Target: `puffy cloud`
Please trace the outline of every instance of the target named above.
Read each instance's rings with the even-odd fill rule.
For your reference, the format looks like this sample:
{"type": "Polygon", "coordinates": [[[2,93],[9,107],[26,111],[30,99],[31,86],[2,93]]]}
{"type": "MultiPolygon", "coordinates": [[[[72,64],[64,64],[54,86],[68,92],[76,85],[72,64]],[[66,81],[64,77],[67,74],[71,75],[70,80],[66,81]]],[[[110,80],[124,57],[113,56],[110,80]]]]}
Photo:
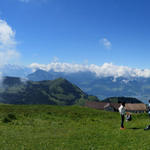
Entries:
{"type": "Polygon", "coordinates": [[[34,72],[37,69],[41,69],[47,71],[54,70],[56,72],[61,72],[70,73],[82,71],[82,72],[87,71],[93,72],[94,73],[99,77],[107,77],[112,76],[116,78],[119,77],[150,77],[150,69],[143,69],[145,70],[140,69],[132,68],[125,66],[118,66],[111,63],[104,63],[104,64],[100,66],[93,64],[89,65],[75,64],[65,63],[57,62],[53,62],[51,63],[46,65],[44,64],[33,63],[29,66],[33,69],[34,72]]]}
{"type": "Polygon", "coordinates": [[[20,54],[16,51],[16,45],[17,43],[15,39],[15,31],[13,31],[11,27],[8,25],[6,21],[0,19],[0,65],[1,65],[11,62],[13,60],[14,60],[19,57],[20,54]]]}
{"type": "Polygon", "coordinates": [[[5,46],[10,47],[14,46],[16,43],[14,37],[15,37],[15,33],[12,29],[7,23],[6,21],[0,19],[0,45],[1,47],[5,46]]]}
{"type": "Polygon", "coordinates": [[[106,38],[104,38],[100,40],[100,42],[106,49],[110,49],[112,45],[110,41],[106,38]]]}
{"type": "Polygon", "coordinates": [[[34,72],[36,69],[41,69],[47,71],[54,70],[56,72],[64,72],[69,73],[83,71],[90,70],[87,68],[89,67],[85,65],[75,64],[64,63],[56,62],[52,62],[52,63],[45,65],[43,64],[33,63],[29,66],[33,69],[34,72]]]}

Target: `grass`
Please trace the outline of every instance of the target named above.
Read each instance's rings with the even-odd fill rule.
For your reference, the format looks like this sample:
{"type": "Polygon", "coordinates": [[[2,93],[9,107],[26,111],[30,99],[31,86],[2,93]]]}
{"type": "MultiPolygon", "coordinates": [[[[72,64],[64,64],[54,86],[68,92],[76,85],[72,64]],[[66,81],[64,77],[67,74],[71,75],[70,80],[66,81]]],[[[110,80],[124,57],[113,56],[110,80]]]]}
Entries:
{"type": "Polygon", "coordinates": [[[142,130],[146,127],[146,125],[150,124],[150,120],[146,114],[134,114],[132,122],[125,122],[126,130],[120,130],[120,117],[119,113],[115,113],[103,111],[96,110],[82,107],[74,106],[66,107],[68,106],[60,106],[38,105],[0,105],[0,150],[135,150],[149,150],[150,131],[146,131],[142,130]]]}

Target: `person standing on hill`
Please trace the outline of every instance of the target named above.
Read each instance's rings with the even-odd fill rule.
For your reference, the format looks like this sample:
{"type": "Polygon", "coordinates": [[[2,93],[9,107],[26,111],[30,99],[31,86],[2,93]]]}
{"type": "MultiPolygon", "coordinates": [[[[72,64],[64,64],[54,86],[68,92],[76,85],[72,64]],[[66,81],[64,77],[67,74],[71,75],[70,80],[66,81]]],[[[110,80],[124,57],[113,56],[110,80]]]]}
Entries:
{"type": "Polygon", "coordinates": [[[123,102],[119,108],[118,110],[119,110],[121,117],[121,125],[120,129],[125,129],[124,126],[124,119],[126,111],[125,107],[125,103],[123,102]]]}
{"type": "MultiPolygon", "coordinates": [[[[149,116],[150,118],[150,101],[149,99],[149,103],[147,108],[149,116]]],[[[143,129],[145,130],[150,130],[150,125],[149,125],[145,128],[143,129]]]]}
{"type": "Polygon", "coordinates": [[[148,108],[148,113],[150,117],[150,99],[149,101],[148,108]]]}

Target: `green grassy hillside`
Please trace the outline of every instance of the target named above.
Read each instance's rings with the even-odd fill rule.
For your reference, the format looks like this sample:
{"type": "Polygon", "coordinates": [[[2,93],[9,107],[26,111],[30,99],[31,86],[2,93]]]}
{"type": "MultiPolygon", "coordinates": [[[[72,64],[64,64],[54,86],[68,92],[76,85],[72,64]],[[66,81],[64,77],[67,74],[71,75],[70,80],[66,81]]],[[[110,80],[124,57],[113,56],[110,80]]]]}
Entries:
{"type": "Polygon", "coordinates": [[[125,123],[126,130],[120,130],[120,117],[118,113],[114,113],[96,110],[82,107],[72,106],[61,106],[39,105],[0,105],[0,149],[3,150],[134,150],[132,149],[141,150],[145,150],[149,149],[150,131],[143,131],[144,127],[148,124],[150,124],[150,120],[146,114],[133,115],[133,121],[125,123]]]}
{"type": "Polygon", "coordinates": [[[7,104],[41,104],[60,105],[75,105],[73,104],[83,105],[87,99],[93,101],[93,97],[90,97],[79,88],[77,86],[62,78],[60,78],[53,80],[48,80],[36,82],[30,81],[25,81],[23,82],[20,78],[14,77],[5,77],[3,81],[3,85],[0,89],[0,102],[7,104]]]}

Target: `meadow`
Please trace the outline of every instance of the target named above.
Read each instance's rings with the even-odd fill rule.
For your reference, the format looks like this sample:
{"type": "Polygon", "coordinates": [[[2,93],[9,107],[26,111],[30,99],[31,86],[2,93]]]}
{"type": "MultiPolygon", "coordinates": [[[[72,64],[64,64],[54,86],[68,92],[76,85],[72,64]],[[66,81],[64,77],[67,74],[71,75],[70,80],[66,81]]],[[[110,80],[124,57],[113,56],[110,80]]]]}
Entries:
{"type": "Polygon", "coordinates": [[[92,109],[78,106],[61,106],[39,105],[5,105],[1,104],[0,107],[0,150],[135,150],[149,150],[150,144],[149,140],[150,138],[150,130],[144,131],[146,125],[150,124],[150,120],[147,114],[134,114],[132,122],[125,122],[126,130],[120,130],[120,117],[119,113],[115,112],[109,112],[97,110],[92,109]]]}

